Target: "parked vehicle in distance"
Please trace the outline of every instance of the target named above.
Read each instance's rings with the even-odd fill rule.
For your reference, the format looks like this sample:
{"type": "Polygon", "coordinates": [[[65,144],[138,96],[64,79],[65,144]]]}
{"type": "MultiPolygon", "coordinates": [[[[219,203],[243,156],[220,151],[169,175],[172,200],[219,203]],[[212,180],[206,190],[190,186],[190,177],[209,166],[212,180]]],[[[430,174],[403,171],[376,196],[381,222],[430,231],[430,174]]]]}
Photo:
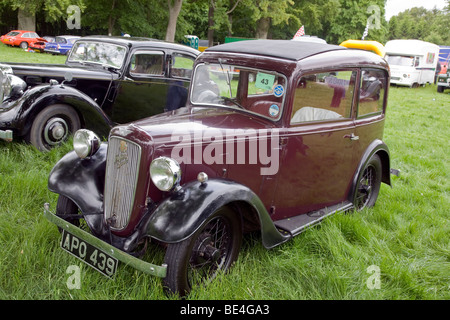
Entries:
{"type": "Polygon", "coordinates": [[[450,87],[450,70],[446,70],[448,71],[444,74],[439,74],[437,77],[437,92],[442,93],[443,93],[445,89],[449,89],[450,87]]]}
{"type": "Polygon", "coordinates": [[[382,182],[390,185],[390,157],[388,148],[382,139],[388,98],[389,66],[383,58],[370,52],[319,43],[284,40],[250,40],[230,43],[207,48],[196,60],[186,108],[114,127],[110,133],[108,143],[102,143],[94,131],[78,130],[74,136],[74,151],[67,154],[55,165],[49,176],[48,188],[59,195],[54,215],[46,203],[45,217],[63,230],[61,247],[110,277],[116,272],[118,260],[149,274],[164,278],[164,286],[168,291],[185,295],[196,284],[213,279],[217,273],[229,269],[238,256],[243,233],[260,230],[263,245],[267,248],[278,246],[312,225],[337,212],[371,207],[375,204],[382,182]],[[148,244],[153,242],[166,248],[164,261],[144,261],[136,258],[143,255],[148,244]],[[93,259],[101,254],[103,262],[93,259]],[[89,234],[78,227],[83,226],[89,234]]]}
{"type": "Polygon", "coordinates": [[[144,38],[133,38],[98,36],[78,38],[64,65],[29,64],[21,63],[7,63],[13,73],[4,76],[2,103],[0,107],[0,130],[12,130],[14,137],[22,137],[41,150],[46,151],[66,140],[70,134],[81,128],[95,129],[100,136],[107,137],[112,126],[119,123],[125,123],[170,110],[175,110],[185,105],[194,61],[200,52],[187,46],[144,38]]]}
{"type": "Polygon", "coordinates": [[[12,46],[17,46],[23,49],[27,49],[29,48],[39,52],[41,52],[44,50],[46,41],[45,39],[40,37],[37,33],[33,31],[19,30],[13,30],[8,33],[0,37],[0,41],[7,45],[12,46]]]}
{"type": "Polygon", "coordinates": [[[385,47],[386,55],[385,57],[389,64],[391,72],[391,84],[394,84],[403,86],[416,87],[420,85],[433,84],[435,79],[435,73],[439,55],[439,46],[431,43],[419,40],[391,40],[386,43],[385,47]]]}
{"type": "Polygon", "coordinates": [[[56,36],[54,41],[52,42],[47,42],[44,49],[44,52],[55,54],[68,55],[75,41],[81,37],[77,36],[56,36]]]}

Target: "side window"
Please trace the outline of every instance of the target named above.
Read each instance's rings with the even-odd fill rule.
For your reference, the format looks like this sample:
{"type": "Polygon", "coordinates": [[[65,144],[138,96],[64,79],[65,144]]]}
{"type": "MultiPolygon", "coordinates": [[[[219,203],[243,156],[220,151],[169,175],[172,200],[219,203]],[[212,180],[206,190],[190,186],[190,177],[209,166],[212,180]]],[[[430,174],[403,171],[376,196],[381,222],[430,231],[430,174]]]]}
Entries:
{"type": "Polygon", "coordinates": [[[361,86],[359,99],[358,118],[370,115],[381,113],[383,110],[383,105],[386,86],[387,77],[385,71],[377,69],[363,69],[361,75],[361,86]]]}
{"type": "Polygon", "coordinates": [[[312,74],[306,75],[301,78],[295,90],[295,95],[291,120],[291,124],[347,118],[351,117],[352,104],[356,75],[356,71],[352,71],[346,70],[312,74]]]}
{"type": "Polygon", "coordinates": [[[140,76],[153,75],[157,75],[161,76],[164,75],[164,56],[163,52],[136,52],[131,59],[130,72],[131,75],[140,76]]]}
{"type": "Polygon", "coordinates": [[[194,59],[193,57],[178,53],[174,53],[172,58],[172,62],[171,71],[172,77],[190,79],[192,72],[194,63],[194,59]]]}

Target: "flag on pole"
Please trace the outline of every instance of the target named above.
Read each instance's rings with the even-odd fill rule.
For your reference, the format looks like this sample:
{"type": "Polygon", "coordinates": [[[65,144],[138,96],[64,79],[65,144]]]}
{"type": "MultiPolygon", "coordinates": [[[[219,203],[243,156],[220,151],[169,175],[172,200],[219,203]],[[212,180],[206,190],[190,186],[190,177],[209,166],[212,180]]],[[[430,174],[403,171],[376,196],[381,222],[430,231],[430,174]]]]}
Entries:
{"type": "Polygon", "coordinates": [[[368,35],[369,25],[369,21],[368,19],[366,26],[361,40],[364,40],[367,35],[368,35]]]}
{"type": "Polygon", "coordinates": [[[293,38],[295,39],[295,38],[303,36],[305,33],[303,24],[294,36],[293,38]]]}

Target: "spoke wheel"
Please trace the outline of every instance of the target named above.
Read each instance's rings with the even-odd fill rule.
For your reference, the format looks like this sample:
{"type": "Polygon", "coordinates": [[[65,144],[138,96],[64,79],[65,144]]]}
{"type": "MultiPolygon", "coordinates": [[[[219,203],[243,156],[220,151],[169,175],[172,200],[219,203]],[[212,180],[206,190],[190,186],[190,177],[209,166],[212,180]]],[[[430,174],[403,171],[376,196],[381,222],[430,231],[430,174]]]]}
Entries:
{"type": "Polygon", "coordinates": [[[227,271],[238,256],[242,239],[241,221],[239,216],[229,208],[225,207],[215,212],[192,236],[181,242],[168,245],[165,257],[165,262],[168,266],[167,275],[164,281],[165,288],[168,292],[179,294],[183,296],[189,293],[193,286],[209,282],[217,276],[218,272],[227,271]]]}
{"type": "MultiPolygon", "coordinates": [[[[63,195],[59,195],[56,207],[56,215],[76,226],[86,231],[90,230],[89,229],[85,221],[82,217],[81,211],[75,203],[71,200],[63,195]]],[[[62,229],[58,228],[61,233],[62,229]]]]}
{"type": "Polygon", "coordinates": [[[366,165],[361,175],[358,179],[358,181],[355,192],[354,205],[357,210],[361,210],[365,208],[373,207],[377,199],[380,188],[381,182],[381,161],[378,155],[374,154],[366,165]]]}

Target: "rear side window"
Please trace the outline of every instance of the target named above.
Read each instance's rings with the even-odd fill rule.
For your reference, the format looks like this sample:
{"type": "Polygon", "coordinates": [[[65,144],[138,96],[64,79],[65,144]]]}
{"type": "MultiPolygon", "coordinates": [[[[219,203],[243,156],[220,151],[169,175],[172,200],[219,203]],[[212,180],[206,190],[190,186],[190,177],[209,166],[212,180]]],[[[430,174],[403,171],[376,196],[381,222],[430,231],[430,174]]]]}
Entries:
{"type": "Polygon", "coordinates": [[[356,71],[344,70],[346,71],[336,71],[306,75],[301,78],[296,89],[292,115],[290,123],[293,124],[320,121],[325,121],[349,118],[351,117],[352,104],[355,85],[356,71]]]}
{"type": "Polygon", "coordinates": [[[361,76],[360,93],[359,97],[358,118],[379,114],[383,111],[384,99],[385,92],[386,88],[387,79],[386,72],[382,70],[378,69],[362,69],[361,76]]]}
{"type": "Polygon", "coordinates": [[[180,78],[190,79],[192,73],[194,62],[194,58],[180,53],[174,53],[172,59],[171,73],[173,77],[180,78]]]}
{"type": "Polygon", "coordinates": [[[157,75],[161,76],[164,75],[164,56],[163,52],[136,52],[132,58],[131,65],[130,74],[136,76],[157,75]]]}

